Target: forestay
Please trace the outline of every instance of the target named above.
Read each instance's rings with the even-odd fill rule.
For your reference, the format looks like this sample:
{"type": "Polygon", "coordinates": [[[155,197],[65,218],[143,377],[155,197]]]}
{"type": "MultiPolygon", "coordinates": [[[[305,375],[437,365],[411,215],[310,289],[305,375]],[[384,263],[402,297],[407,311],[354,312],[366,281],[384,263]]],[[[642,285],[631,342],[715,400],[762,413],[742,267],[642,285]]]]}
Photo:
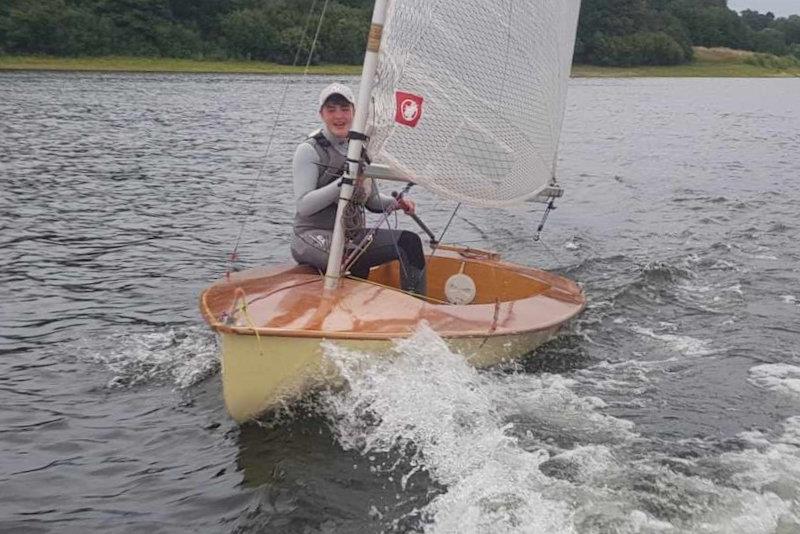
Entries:
{"type": "Polygon", "coordinates": [[[516,204],[541,192],[553,179],[581,0],[390,0],[370,118],[370,151],[374,158],[444,196],[477,205],[504,206],[516,204]]]}

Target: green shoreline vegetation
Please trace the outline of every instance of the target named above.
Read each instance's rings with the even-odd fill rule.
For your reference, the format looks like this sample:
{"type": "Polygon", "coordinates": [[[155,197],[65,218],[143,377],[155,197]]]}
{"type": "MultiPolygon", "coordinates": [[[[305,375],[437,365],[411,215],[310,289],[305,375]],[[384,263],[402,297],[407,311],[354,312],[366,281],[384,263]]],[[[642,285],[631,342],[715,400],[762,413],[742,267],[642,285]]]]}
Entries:
{"type": "MultiPolygon", "coordinates": [[[[305,72],[305,68],[287,66],[294,62],[311,63],[310,74],[358,74],[370,23],[374,0],[331,0],[324,3],[313,0],[4,0],[0,2],[0,69],[103,71],[252,73],[276,74],[305,72]]],[[[582,0],[575,41],[573,75],[577,77],[706,76],[798,76],[800,72],[800,14],[781,17],[748,9],[738,12],[729,8],[727,0],[582,0]]]]}
{"type": "MultiPolygon", "coordinates": [[[[101,57],[85,57],[71,58],[67,57],[15,55],[16,56],[0,56],[0,70],[49,71],[118,72],[165,73],[217,73],[240,74],[304,74],[306,66],[294,66],[262,61],[230,60],[203,60],[172,58],[115,56],[101,57]]],[[[361,65],[332,64],[310,65],[307,73],[318,75],[358,75],[361,71],[361,65]]]]}
{"type": "MultiPolygon", "coordinates": [[[[51,71],[182,73],[270,74],[274,75],[301,74],[306,71],[305,66],[292,66],[260,61],[228,60],[205,60],[119,56],[74,58],[46,56],[22,55],[0,56],[0,70],[51,71]]],[[[611,67],[577,64],[573,66],[572,76],[577,78],[594,77],[800,77],[800,61],[769,55],[719,48],[696,47],[693,61],[685,64],[664,66],[611,67]]],[[[355,76],[361,73],[360,65],[323,64],[309,66],[307,74],[355,76]]]]}

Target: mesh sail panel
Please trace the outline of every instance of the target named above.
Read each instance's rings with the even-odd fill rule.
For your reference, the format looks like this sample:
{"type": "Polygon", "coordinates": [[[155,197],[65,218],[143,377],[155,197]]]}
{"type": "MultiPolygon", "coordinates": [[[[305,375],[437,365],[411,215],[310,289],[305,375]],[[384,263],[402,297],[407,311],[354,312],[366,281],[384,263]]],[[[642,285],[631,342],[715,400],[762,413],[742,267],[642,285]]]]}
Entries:
{"type": "Polygon", "coordinates": [[[391,0],[381,46],[380,63],[369,122],[370,150],[375,161],[392,167],[441,195],[479,206],[508,206],[535,195],[549,183],[554,171],[581,0],[391,0]]]}

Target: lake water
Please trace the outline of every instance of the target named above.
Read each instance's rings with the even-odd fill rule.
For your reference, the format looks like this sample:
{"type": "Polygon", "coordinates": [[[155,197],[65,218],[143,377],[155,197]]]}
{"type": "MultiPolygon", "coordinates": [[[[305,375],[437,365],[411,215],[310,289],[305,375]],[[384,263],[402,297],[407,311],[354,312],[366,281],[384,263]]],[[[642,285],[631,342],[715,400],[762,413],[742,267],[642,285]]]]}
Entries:
{"type": "MultiPolygon", "coordinates": [[[[222,405],[216,342],[196,311],[199,292],[225,271],[227,258],[242,228],[242,267],[286,261],[293,208],[288,162],[298,141],[315,126],[315,95],[331,78],[195,75],[0,73],[0,283],[3,289],[0,322],[0,531],[17,533],[352,532],[800,533],[800,121],[800,79],[584,79],[571,82],[560,156],[560,181],[567,188],[539,243],[532,238],[542,213],[539,203],[508,211],[462,208],[446,238],[500,251],[511,260],[558,270],[583,284],[589,307],[562,335],[517,367],[476,372],[426,330],[397,346],[398,358],[375,365],[350,380],[350,391],[318,396],[258,423],[239,427],[229,420],[222,405]],[[276,107],[286,89],[285,107],[276,120],[276,107]]],[[[438,232],[444,227],[454,204],[413,190],[422,218],[438,232]]],[[[356,356],[329,346],[328,356],[343,365],[356,356]]]]}

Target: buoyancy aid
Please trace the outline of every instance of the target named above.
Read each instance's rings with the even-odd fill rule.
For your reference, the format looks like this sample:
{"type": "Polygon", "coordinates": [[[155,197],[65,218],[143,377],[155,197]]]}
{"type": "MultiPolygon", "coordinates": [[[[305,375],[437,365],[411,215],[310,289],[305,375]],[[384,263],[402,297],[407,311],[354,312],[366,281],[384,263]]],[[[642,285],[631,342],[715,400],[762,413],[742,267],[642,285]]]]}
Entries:
{"type": "MultiPolygon", "coordinates": [[[[341,178],[347,164],[346,156],[340,153],[325,136],[321,130],[315,130],[306,140],[315,150],[319,158],[319,169],[316,188],[324,187],[341,178]]],[[[310,215],[295,214],[294,229],[296,235],[310,230],[318,230],[333,231],[337,207],[336,201],[325,208],[310,215]]],[[[354,200],[345,215],[345,228],[349,231],[357,230],[363,228],[365,220],[363,206],[365,198],[359,198],[356,191],[354,200]]]]}

